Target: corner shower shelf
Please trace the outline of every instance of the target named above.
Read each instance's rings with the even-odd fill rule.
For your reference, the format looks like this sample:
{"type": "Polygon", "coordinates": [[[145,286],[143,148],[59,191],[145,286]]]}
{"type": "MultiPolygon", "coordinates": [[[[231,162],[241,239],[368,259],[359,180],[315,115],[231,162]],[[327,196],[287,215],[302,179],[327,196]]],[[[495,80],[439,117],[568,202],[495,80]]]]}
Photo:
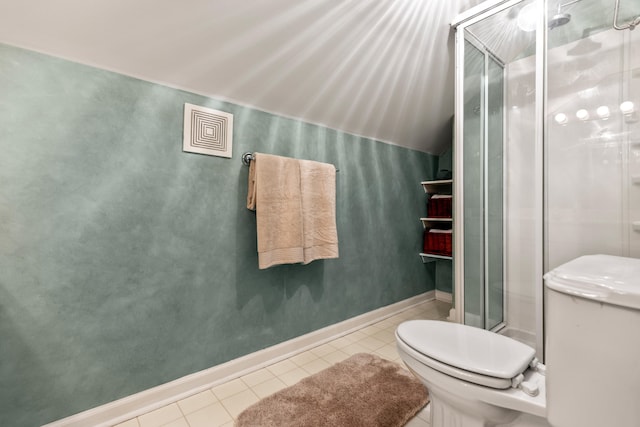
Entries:
{"type": "MultiPolygon", "coordinates": [[[[447,225],[448,223],[452,223],[452,218],[420,218],[421,221],[424,229],[429,228],[441,228],[437,226],[439,225],[447,225]]],[[[446,228],[451,228],[450,224],[448,227],[443,227],[446,228]]]]}
{"type": "Polygon", "coordinates": [[[419,255],[421,258],[423,263],[434,261],[436,260],[434,259],[442,259],[451,260],[454,258],[451,256],[438,255],[434,254],[420,253],[419,255]]]}
{"type": "Polygon", "coordinates": [[[437,193],[444,194],[443,190],[449,189],[449,195],[450,193],[450,189],[453,182],[452,178],[447,180],[424,181],[420,183],[422,184],[425,193],[432,194],[437,193]]]}

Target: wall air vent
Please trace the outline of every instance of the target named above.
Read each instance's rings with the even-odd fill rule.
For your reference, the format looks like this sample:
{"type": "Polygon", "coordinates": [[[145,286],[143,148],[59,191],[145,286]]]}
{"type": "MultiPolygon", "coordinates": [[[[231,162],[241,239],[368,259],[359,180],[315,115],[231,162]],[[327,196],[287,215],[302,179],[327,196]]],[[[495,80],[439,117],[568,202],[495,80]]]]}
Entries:
{"type": "Polygon", "coordinates": [[[183,151],[188,152],[232,158],[233,115],[229,113],[212,109],[185,103],[184,114],[184,130],[183,151]]]}

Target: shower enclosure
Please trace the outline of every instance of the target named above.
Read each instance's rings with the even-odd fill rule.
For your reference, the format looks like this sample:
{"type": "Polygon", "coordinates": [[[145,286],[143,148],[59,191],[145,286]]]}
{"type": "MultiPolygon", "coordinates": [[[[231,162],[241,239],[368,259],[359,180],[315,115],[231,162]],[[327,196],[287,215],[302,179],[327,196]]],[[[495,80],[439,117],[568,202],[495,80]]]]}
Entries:
{"type": "Polygon", "coordinates": [[[640,0],[513,0],[486,2],[460,15],[453,24],[456,29],[455,258],[456,318],[461,322],[505,334],[535,347],[539,357],[543,357],[543,273],[579,255],[600,253],[638,257],[640,253],[640,128],[637,111],[640,106],[640,30],[632,31],[640,22],[640,0]]]}

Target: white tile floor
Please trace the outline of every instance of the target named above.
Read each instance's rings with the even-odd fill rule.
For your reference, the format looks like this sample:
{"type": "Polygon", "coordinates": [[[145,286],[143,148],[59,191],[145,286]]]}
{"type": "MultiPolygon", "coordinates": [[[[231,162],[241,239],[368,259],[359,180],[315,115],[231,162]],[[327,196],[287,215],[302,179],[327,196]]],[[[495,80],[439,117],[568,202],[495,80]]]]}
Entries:
{"type": "MultiPolygon", "coordinates": [[[[234,421],[243,410],[260,399],[295,383],[303,378],[318,372],[357,353],[368,352],[398,363],[402,363],[396,351],[394,332],[398,324],[408,319],[445,319],[449,314],[450,304],[437,301],[430,301],[415,306],[389,318],[274,364],[151,412],[117,425],[116,427],[233,427],[234,421]]],[[[410,427],[429,427],[428,412],[423,410],[406,425],[410,427]]]]}

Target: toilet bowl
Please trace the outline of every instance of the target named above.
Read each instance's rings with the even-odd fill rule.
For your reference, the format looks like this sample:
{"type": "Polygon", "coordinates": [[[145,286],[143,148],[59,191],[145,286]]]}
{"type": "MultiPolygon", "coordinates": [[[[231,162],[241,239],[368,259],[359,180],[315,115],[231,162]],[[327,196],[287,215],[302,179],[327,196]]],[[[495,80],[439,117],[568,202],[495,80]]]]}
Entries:
{"type": "Polygon", "coordinates": [[[640,427],[640,368],[640,342],[635,335],[640,328],[640,260],[606,255],[591,255],[581,257],[562,265],[545,275],[545,358],[548,368],[536,359],[534,349],[511,338],[470,326],[433,320],[415,320],[401,323],[395,332],[398,352],[405,365],[428,387],[431,401],[431,427],[537,427],[542,426],[565,427],[640,427]]]}
{"type": "Polygon", "coordinates": [[[406,365],[428,388],[431,400],[431,427],[529,426],[549,426],[546,419],[544,367],[538,363],[533,349],[512,339],[480,329],[458,324],[431,320],[415,320],[402,323],[396,331],[396,341],[399,354],[406,365]]]}

